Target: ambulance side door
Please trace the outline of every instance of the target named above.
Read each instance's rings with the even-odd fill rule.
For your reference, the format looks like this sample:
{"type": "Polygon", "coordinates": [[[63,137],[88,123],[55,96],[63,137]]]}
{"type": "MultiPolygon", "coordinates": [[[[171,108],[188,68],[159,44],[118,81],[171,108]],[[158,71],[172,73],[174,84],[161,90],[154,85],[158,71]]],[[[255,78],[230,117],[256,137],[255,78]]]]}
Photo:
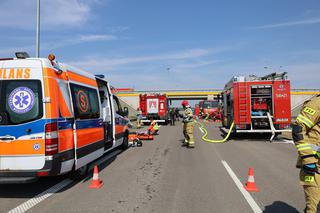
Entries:
{"type": "Polygon", "coordinates": [[[115,142],[115,146],[118,146],[122,144],[125,133],[125,126],[127,125],[127,121],[123,118],[122,113],[123,115],[123,111],[120,104],[118,97],[113,95],[113,99],[114,115],[115,123],[114,128],[115,142]]]}
{"type": "Polygon", "coordinates": [[[104,151],[104,129],[102,117],[101,112],[101,105],[98,94],[98,89],[87,85],[81,85],[74,83],[70,83],[70,87],[73,106],[75,119],[73,128],[74,134],[75,156],[76,165],[76,169],[80,168],[85,165],[103,155],[104,151]]]}

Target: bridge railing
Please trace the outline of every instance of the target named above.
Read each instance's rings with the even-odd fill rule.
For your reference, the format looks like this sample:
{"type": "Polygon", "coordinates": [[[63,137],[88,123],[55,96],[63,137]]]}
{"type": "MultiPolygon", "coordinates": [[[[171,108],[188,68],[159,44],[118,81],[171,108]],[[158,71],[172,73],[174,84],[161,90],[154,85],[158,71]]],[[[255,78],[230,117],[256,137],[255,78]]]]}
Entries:
{"type": "MultiPolygon", "coordinates": [[[[125,91],[119,91],[118,94],[130,94],[134,93],[135,94],[154,93],[165,93],[184,92],[188,93],[193,92],[219,92],[219,93],[223,90],[219,89],[160,89],[158,90],[143,90],[125,91]]],[[[298,89],[294,88],[290,90],[294,93],[305,92],[315,93],[320,93],[320,89],[298,89]]]]}

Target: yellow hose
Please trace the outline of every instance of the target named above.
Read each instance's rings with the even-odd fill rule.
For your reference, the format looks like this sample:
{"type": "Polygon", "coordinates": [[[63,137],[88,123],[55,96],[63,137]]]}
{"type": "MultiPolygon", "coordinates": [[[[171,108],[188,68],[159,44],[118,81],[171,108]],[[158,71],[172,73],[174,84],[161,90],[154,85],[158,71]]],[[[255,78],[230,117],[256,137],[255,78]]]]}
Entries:
{"type": "Polygon", "coordinates": [[[208,139],[206,138],[208,134],[208,132],[202,123],[198,122],[197,122],[200,126],[201,129],[204,133],[203,137],[202,135],[202,140],[209,143],[222,143],[226,142],[229,137],[231,133],[233,128],[234,128],[234,122],[232,122],[231,126],[229,130],[229,131],[224,139],[220,140],[214,140],[208,139]]]}

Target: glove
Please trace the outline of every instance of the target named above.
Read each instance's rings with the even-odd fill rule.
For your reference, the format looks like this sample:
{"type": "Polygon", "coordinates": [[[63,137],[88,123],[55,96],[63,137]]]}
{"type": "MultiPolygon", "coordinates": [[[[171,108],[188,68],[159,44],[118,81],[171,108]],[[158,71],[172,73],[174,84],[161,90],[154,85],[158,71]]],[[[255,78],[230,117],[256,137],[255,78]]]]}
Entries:
{"type": "Polygon", "coordinates": [[[317,171],[317,167],[315,163],[311,163],[313,164],[309,164],[303,165],[303,171],[307,174],[314,175],[317,171]]]}

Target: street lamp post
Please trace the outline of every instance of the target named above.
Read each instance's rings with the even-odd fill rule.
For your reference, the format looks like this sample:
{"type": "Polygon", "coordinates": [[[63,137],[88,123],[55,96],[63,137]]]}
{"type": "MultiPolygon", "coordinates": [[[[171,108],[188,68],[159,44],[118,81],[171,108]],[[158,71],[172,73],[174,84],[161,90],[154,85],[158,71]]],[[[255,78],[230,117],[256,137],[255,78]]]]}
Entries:
{"type": "Polygon", "coordinates": [[[40,54],[40,0],[37,0],[37,19],[36,34],[36,57],[39,58],[40,54]]]}

